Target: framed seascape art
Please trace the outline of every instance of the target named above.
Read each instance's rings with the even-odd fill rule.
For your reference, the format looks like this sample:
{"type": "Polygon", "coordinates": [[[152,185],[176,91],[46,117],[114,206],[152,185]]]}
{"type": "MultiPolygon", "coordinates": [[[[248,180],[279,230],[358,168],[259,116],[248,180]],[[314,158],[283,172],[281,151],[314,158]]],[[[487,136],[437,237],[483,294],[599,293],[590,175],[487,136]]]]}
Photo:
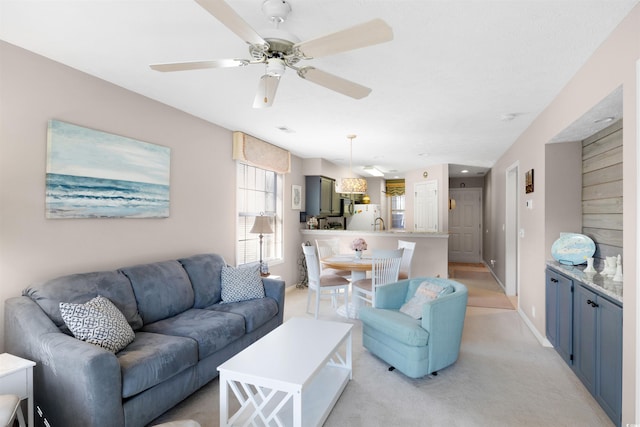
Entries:
{"type": "Polygon", "coordinates": [[[169,148],[95,130],[51,119],[48,123],[46,181],[46,218],[165,218],[169,217],[170,195],[170,152],[169,148]]]}
{"type": "Polygon", "coordinates": [[[300,210],[301,208],[301,186],[299,185],[292,185],[292,195],[291,193],[292,201],[292,209],[295,210],[300,210]]]}

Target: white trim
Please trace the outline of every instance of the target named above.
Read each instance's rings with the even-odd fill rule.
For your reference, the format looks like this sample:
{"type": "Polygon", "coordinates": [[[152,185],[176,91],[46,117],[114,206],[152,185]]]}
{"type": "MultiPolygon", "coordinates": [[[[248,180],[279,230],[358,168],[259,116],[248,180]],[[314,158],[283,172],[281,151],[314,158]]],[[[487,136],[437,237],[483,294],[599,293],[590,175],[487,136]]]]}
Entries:
{"type": "MultiPolygon", "coordinates": [[[[638,336],[638,331],[640,331],[640,317],[636,313],[635,320],[635,360],[633,364],[635,372],[635,421],[637,424],[640,420],[640,340],[638,336]]],[[[640,59],[636,63],[636,145],[640,138],[640,59]]],[[[636,237],[635,241],[636,259],[636,265],[640,265],[640,246],[638,243],[640,240],[640,227],[637,226],[640,224],[640,199],[636,194],[636,237]]],[[[640,151],[636,148],[636,172],[640,170],[640,151]]],[[[640,306],[640,292],[636,291],[636,298],[635,305],[636,311],[640,306]]],[[[640,269],[636,268],[635,283],[640,283],[640,269]]],[[[636,173],[636,188],[640,188],[640,174],[636,173]]],[[[624,354],[623,356],[623,368],[624,366],[624,354]]]]}
{"type": "MultiPolygon", "coordinates": [[[[520,240],[519,236],[520,220],[519,206],[520,200],[520,181],[519,162],[517,161],[505,169],[505,222],[504,226],[505,244],[505,287],[507,295],[520,295],[520,240]],[[515,268],[514,277],[516,283],[510,286],[509,278],[510,261],[514,263],[513,268],[515,268]],[[512,246],[508,243],[515,241],[515,258],[510,260],[509,248],[512,246]],[[515,172],[514,194],[510,194],[510,186],[511,180],[510,175],[515,172]],[[509,220],[511,209],[515,209],[513,221],[515,221],[510,230],[509,224],[511,225],[509,220]],[[515,231],[515,236],[510,234],[515,231]]],[[[518,298],[518,309],[520,306],[520,298],[518,298]]]]}

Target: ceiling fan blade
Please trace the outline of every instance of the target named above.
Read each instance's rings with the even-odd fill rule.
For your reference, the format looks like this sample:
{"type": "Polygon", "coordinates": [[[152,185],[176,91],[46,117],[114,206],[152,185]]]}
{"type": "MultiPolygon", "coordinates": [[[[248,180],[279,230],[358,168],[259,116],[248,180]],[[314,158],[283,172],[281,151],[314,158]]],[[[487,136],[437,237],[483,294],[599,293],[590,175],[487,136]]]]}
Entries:
{"type": "Polygon", "coordinates": [[[369,46],[389,41],[393,39],[393,32],[390,26],[386,22],[381,19],[376,19],[336,32],[310,40],[301,42],[294,45],[294,49],[301,53],[304,57],[311,58],[316,58],[339,53],[369,46]]]}
{"type": "Polygon", "coordinates": [[[166,72],[180,71],[201,69],[214,68],[219,68],[240,67],[248,65],[251,61],[244,59],[223,59],[221,60],[191,61],[171,63],[150,64],[150,68],[157,71],[166,72]]]}
{"type": "Polygon", "coordinates": [[[278,86],[280,78],[278,76],[274,76],[265,74],[261,78],[259,84],[258,90],[255,97],[254,101],[253,108],[265,108],[270,107],[273,103],[278,86]]]}
{"type": "Polygon", "coordinates": [[[250,45],[267,45],[266,41],[239,15],[223,0],[196,0],[196,2],[233,32],[250,45]]]}
{"type": "Polygon", "coordinates": [[[314,67],[308,66],[298,69],[298,75],[302,78],[308,80],[317,84],[355,99],[360,99],[368,96],[371,91],[371,89],[345,79],[317,69],[314,67]]]}

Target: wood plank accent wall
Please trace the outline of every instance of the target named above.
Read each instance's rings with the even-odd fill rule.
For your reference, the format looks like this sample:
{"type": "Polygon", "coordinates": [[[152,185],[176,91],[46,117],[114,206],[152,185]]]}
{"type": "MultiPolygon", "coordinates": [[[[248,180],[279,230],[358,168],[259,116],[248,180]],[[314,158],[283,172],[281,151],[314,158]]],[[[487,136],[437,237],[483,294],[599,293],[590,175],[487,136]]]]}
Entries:
{"type": "Polygon", "coordinates": [[[603,266],[603,261],[606,256],[616,256],[623,253],[623,168],[622,119],[605,129],[582,141],[582,161],[583,165],[582,186],[582,233],[592,238],[596,244],[595,260],[594,264],[599,271],[603,266]]]}

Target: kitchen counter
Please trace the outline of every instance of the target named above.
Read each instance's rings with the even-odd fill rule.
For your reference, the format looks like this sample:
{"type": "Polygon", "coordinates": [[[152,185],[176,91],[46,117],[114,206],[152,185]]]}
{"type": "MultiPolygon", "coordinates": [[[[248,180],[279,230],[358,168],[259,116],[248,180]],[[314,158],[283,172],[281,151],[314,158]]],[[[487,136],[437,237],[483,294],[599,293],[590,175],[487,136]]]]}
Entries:
{"type": "Polygon", "coordinates": [[[434,232],[420,232],[400,230],[365,231],[361,230],[322,229],[302,229],[301,233],[305,235],[317,235],[321,236],[330,233],[339,233],[343,235],[371,236],[391,236],[396,237],[409,236],[412,238],[419,238],[423,237],[430,238],[444,238],[448,239],[449,235],[448,233],[434,232]]]}
{"type": "Polygon", "coordinates": [[[416,246],[412,260],[411,269],[411,277],[448,277],[448,233],[434,232],[417,232],[397,230],[371,231],[318,229],[311,230],[307,229],[300,229],[303,240],[315,245],[315,240],[334,238],[340,238],[340,253],[352,253],[350,245],[355,238],[362,238],[366,240],[368,248],[364,255],[371,255],[373,249],[397,249],[399,240],[415,242],[416,246]]]}
{"type": "Polygon", "coordinates": [[[603,276],[598,273],[584,273],[585,265],[581,265],[573,266],[561,264],[554,260],[547,261],[547,266],[552,268],[557,271],[581,282],[587,286],[609,297],[622,305],[623,301],[623,282],[617,282],[612,280],[612,278],[603,276]]]}

